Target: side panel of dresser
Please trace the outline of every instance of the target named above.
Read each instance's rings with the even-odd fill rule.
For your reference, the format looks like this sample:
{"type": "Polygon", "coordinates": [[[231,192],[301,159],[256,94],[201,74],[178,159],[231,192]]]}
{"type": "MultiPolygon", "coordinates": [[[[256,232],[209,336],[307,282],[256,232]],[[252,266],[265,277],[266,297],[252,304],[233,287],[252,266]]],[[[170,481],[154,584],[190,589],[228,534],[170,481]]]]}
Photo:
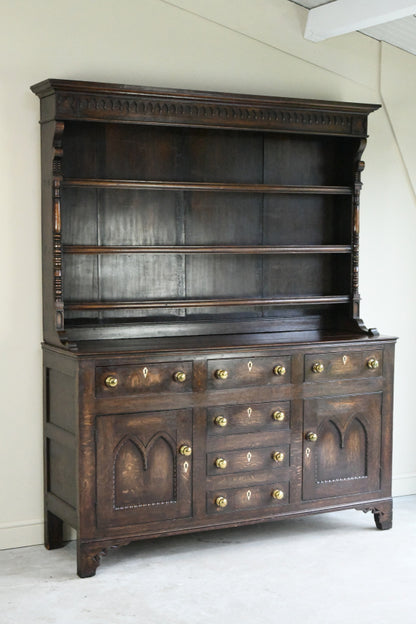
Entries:
{"type": "Polygon", "coordinates": [[[63,544],[63,521],[74,528],[78,528],[78,485],[77,481],[78,435],[78,400],[79,392],[77,360],[44,348],[43,353],[43,377],[44,389],[43,393],[44,411],[44,470],[45,544],[48,549],[60,548],[63,544]]]}

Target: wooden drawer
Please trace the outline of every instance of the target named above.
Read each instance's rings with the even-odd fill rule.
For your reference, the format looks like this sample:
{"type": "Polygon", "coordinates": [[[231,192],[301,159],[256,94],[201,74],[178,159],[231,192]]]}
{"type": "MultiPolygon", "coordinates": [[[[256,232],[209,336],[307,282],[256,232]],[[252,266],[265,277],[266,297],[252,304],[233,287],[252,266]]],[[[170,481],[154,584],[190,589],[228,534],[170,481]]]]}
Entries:
{"type": "Polygon", "coordinates": [[[192,392],[192,362],[168,363],[141,363],[134,365],[96,367],[96,396],[100,397],[162,392],[192,392]],[[176,373],[185,373],[185,379],[180,375],[176,373]]]}
{"type": "Polygon", "coordinates": [[[305,381],[314,382],[318,382],[326,380],[330,380],[380,376],[382,373],[382,350],[375,350],[336,352],[329,352],[313,354],[309,354],[305,356],[305,370],[304,375],[305,381]]]}
{"type": "Polygon", "coordinates": [[[289,456],[290,448],[289,444],[277,443],[271,446],[260,448],[254,448],[250,447],[236,450],[228,450],[212,452],[207,454],[207,475],[211,476],[216,475],[223,475],[244,472],[251,472],[262,470],[278,471],[280,469],[289,465],[289,456]]]}
{"type": "Polygon", "coordinates": [[[289,482],[276,480],[275,482],[264,485],[254,485],[249,487],[229,488],[220,488],[208,492],[206,500],[207,513],[212,514],[218,513],[221,514],[236,511],[242,512],[259,508],[263,509],[266,508],[271,512],[289,503],[289,482]],[[283,493],[283,498],[279,499],[272,496],[274,491],[279,491],[283,493]],[[220,506],[223,498],[228,503],[223,507],[220,506]]]}
{"type": "Polygon", "coordinates": [[[272,403],[255,403],[248,405],[219,406],[208,409],[207,432],[209,436],[244,433],[254,431],[273,431],[288,430],[290,427],[290,401],[277,401],[272,403]]]}
{"type": "Polygon", "coordinates": [[[238,387],[286,384],[290,383],[291,374],[290,367],[291,360],[290,356],[278,356],[274,357],[251,358],[245,358],[210,360],[208,363],[208,389],[222,389],[238,387]]]}

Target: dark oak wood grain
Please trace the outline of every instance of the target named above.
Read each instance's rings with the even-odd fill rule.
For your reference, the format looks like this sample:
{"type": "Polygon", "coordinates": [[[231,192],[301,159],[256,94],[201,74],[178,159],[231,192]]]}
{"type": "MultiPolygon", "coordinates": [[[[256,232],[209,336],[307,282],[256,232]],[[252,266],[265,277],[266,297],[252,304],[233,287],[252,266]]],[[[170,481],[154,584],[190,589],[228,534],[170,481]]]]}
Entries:
{"type": "Polygon", "coordinates": [[[78,576],[93,577],[102,557],[112,549],[140,539],[256,523],[352,508],[372,512],[378,529],[392,527],[391,458],[394,340],[365,327],[359,312],[359,204],[368,116],[378,105],[139,87],[50,79],[31,88],[41,99],[44,352],[45,546],[50,549],[62,546],[64,522],[78,530],[78,576]]]}

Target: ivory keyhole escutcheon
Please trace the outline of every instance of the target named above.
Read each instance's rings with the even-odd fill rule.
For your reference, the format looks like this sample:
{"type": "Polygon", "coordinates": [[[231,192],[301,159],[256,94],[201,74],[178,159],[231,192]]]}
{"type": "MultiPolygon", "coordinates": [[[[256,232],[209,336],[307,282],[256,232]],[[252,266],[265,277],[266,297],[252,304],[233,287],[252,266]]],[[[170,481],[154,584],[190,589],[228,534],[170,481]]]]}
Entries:
{"type": "Polygon", "coordinates": [[[189,464],[186,460],[183,465],[184,472],[187,473],[187,472],[189,468],[189,464]]]}
{"type": "Polygon", "coordinates": [[[248,417],[250,420],[252,413],[252,409],[250,406],[247,410],[248,417]]]}
{"type": "Polygon", "coordinates": [[[146,379],[149,372],[148,368],[146,367],[144,367],[142,371],[143,373],[144,378],[146,379]]]}
{"type": "Polygon", "coordinates": [[[343,363],[345,366],[347,362],[347,358],[348,359],[346,355],[345,354],[342,358],[343,363]]]}
{"type": "Polygon", "coordinates": [[[252,454],[250,451],[247,454],[247,460],[249,464],[251,462],[252,454]]]}
{"type": "Polygon", "coordinates": [[[249,372],[251,372],[253,367],[253,365],[252,361],[249,361],[248,364],[248,368],[249,372]]]}
{"type": "Polygon", "coordinates": [[[250,501],[252,493],[251,490],[248,490],[246,494],[248,502],[249,501],[250,501]]]}
{"type": "Polygon", "coordinates": [[[309,458],[309,457],[311,453],[311,449],[308,447],[307,446],[305,453],[307,458],[309,458]]]}

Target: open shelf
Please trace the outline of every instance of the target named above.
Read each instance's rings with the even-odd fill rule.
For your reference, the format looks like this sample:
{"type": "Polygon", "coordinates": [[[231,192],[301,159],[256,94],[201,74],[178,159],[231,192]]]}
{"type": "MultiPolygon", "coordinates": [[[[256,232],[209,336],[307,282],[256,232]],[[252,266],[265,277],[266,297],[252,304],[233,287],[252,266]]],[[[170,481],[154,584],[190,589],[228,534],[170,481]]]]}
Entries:
{"type": "Polygon", "coordinates": [[[127,245],[123,246],[97,245],[64,245],[63,248],[64,253],[71,254],[87,255],[104,254],[129,254],[133,253],[144,254],[230,254],[242,255],[245,254],[257,255],[302,254],[346,254],[351,253],[352,249],[351,245],[307,245],[303,246],[289,245],[274,246],[270,245],[260,246],[227,246],[223,245],[197,246],[188,245],[164,246],[157,245],[151,246],[139,246],[127,245]]]}
{"type": "Polygon", "coordinates": [[[171,308],[187,308],[221,306],[287,306],[341,304],[348,303],[350,299],[348,295],[339,295],[335,296],[307,297],[252,298],[238,298],[224,299],[220,298],[212,299],[187,299],[165,300],[127,301],[119,301],[109,302],[95,301],[73,302],[65,304],[65,308],[69,310],[109,310],[171,308]]]}
{"type": "Polygon", "coordinates": [[[190,191],[233,192],[268,193],[293,194],[319,194],[342,195],[351,195],[353,191],[352,187],[346,186],[285,185],[267,184],[234,183],[206,182],[156,181],[122,180],[124,179],[75,179],[65,178],[63,181],[63,188],[81,188],[85,187],[98,189],[143,190],[190,191]]]}
{"type": "MultiPolygon", "coordinates": [[[[254,332],[281,331],[298,326],[319,329],[346,325],[358,298],[354,290],[358,249],[354,227],[360,183],[358,165],[363,143],[363,133],[355,134],[355,117],[337,133],[328,130],[329,117],[321,117],[321,127],[310,128],[309,116],[300,121],[302,128],[293,127],[290,114],[283,125],[272,123],[268,130],[255,118],[225,129],[198,123],[168,123],[157,116],[148,124],[123,118],[120,123],[104,119],[68,119],[56,128],[54,160],[54,223],[59,225],[53,243],[56,317],[68,336],[76,326],[78,335],[88,335],[88,328],[106,326],[106,338],[128,331],[130,337],[167,331],[185,335],[189,332],[213,333],[234,333],[239,323],[254,332]]],[[[334,117],[332,122],[341,124],[341,118],[334,117]]]]}

